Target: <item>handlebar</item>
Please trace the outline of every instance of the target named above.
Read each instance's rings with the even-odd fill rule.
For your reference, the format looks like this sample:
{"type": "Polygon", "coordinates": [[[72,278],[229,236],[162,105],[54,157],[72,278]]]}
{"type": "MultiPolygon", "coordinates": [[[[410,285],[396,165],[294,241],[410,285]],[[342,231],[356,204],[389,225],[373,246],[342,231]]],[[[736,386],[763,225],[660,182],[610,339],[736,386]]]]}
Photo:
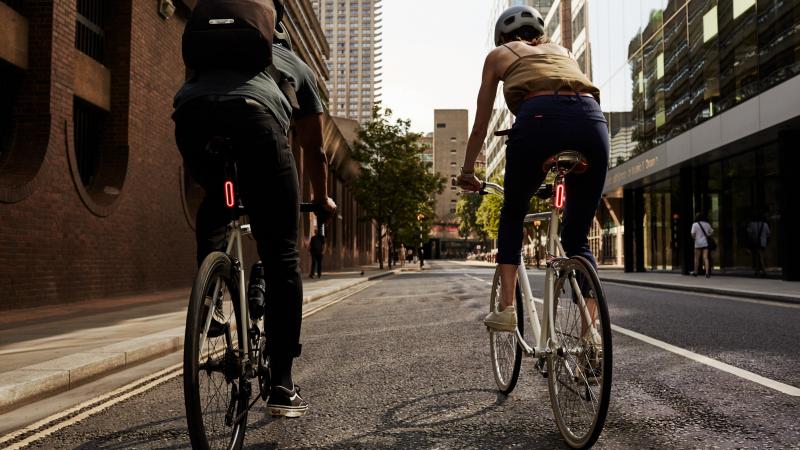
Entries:
{"type": "Polygon", "coordinates": [[[314,203],[300,203],[300,213],[314,213],[317,217],[319,224],[324,224],[330,218],[331,214],[326,210],[322,204],[314,203]]]}
{"type": "MultiPolygon", "coordinates": [[[[486,195],[490,193],[489,191],[494,191],[495,194],[503,195],[504,191],[503,187],[498,184],[484,181],[481,181],[481,188],[476,192],[480,195],[486,195]]],[[[452,186],[458,186],[456,178],[451,178],[451,182],[452,186]]]]}

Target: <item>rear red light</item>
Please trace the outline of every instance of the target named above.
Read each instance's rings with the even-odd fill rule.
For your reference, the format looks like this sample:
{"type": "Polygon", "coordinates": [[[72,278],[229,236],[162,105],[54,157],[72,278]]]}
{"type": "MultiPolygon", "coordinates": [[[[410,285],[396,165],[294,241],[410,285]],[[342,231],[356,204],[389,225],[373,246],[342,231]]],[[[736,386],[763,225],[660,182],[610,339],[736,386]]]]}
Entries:
{"type": "Polygon", "coordinates": [[[562,208],[565,202],[565,188],[564,184],[558,184],[556,187],[555,204],[556,208],[562,208]]]}
{"type": "Polygon", "coordinates": [[[225,190],[225,196],[226,206],[229,208],[233,208],[235,205],[235,198],[233,182],[231,181],[226,181],[224,186],[225,190]]]}

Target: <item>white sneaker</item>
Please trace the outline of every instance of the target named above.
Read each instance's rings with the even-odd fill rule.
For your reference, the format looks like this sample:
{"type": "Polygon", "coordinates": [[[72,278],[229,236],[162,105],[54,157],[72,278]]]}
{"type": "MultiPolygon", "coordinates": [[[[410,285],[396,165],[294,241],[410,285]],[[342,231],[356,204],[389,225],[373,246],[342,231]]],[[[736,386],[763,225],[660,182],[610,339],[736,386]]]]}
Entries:
{"type": "Polygon", "coordinates": [[[501,311],[494,311],[487,315],[484,320],[485,325],[492,330],[497,331],[505,331],[512,332],[516,330],[517,326],[517,314],[514,306],[512,305],[501,311]]]}

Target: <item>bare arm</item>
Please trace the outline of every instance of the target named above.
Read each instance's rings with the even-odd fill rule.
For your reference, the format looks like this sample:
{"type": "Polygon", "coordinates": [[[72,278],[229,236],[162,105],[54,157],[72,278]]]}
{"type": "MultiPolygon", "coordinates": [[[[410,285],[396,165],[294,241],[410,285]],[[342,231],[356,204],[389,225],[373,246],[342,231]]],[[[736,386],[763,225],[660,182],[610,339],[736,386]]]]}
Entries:
{"type": "Polygon", "coordinates": [[[474,170],[474,163],[483,145],[486,136],[492,109],[495,100],[497,87],[500,80],[496,68],[496,53],[492,52],[487,57],[484,64],[481,87],[478,94],[476,114],[472,130],[467,145],[463,170],[466,172],[470,172],[474,170]]]}
{"type": "Polygon", "coordinates": [[[305,169],[308,170],[313,191],[313,197],[315,202],[325,202],[328,196],[327,184],[328,178],[328,163],[322,147],[322,114],[315,114],[301,118],[295,122],[295,136],[303,149],[303,164],[305,169]]]}

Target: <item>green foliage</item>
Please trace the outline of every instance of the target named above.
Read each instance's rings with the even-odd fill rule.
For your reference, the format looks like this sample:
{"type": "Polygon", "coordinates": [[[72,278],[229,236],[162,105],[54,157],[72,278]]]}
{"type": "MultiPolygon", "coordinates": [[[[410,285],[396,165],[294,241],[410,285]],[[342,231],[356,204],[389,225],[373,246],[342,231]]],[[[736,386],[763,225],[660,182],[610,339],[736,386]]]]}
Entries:
{"type": "Polygon", "coordinates": [[[418,244],[420,233],[426,240],[433,218],[433,196],[444,190],[444,178],[430,173],[421,158],[423,148],[420,139],[422,135],[410,131],[410,121],[401,119],[391,120],[392,110],[374,106],[372,120],[361,126],[352,154],[353,158],[361,164],[360,174],[354,184],[354,194],[365,211],[368,219],[376,220],[380,229],[392,236],[395,243],[418,244]],[[424,215],[423,221],[418,220],[419,214],[424,215]]]}
{"type": "MultiPolygon", "coordinates": [[[[476,235],[482,239],[486,238],[486,234],[477,221],[477,212],[484,198],[476,193],[463,193],[459,198],[456,204],[456,215],[459,220],[459,225],[458,230],[460,237],[467,238],[472,235],[476,235]]],[[[476,171],[476,176],[480,179],[485,178],[485,169],[479,167],[476,171]]]]}
{"type": "MultiPolygon", "coordinates": [[[[490,239],[497,239],[497,235],[499,226],[500,211],[503,203],[503,199],[500,195],[491,194],[482,196],[482,201],[476,213],[476,223],[490,239]]],[[[503,184],[503,180],[498,177],[494,177],[491,181],[501,185],[503,184]]]]}
{"type": "MultiPolygon", "coordinates": [[[[503,198],[498,195],[489,194],[481,197],[482,201],[477,209],[475,216],[475,226],[479,228],[485,235],[492,239],[497,239],[497,234],[499,226],[500,213],[503,203],[503,198]]],[[[530,202],[529,213],[541,212],[549,210],[551,206],[548,201],[540,199],[536,197],[532,197],[530,202]]],[[[495,177],[491,181],[502,185],[502,179],[495,177]]]]}

